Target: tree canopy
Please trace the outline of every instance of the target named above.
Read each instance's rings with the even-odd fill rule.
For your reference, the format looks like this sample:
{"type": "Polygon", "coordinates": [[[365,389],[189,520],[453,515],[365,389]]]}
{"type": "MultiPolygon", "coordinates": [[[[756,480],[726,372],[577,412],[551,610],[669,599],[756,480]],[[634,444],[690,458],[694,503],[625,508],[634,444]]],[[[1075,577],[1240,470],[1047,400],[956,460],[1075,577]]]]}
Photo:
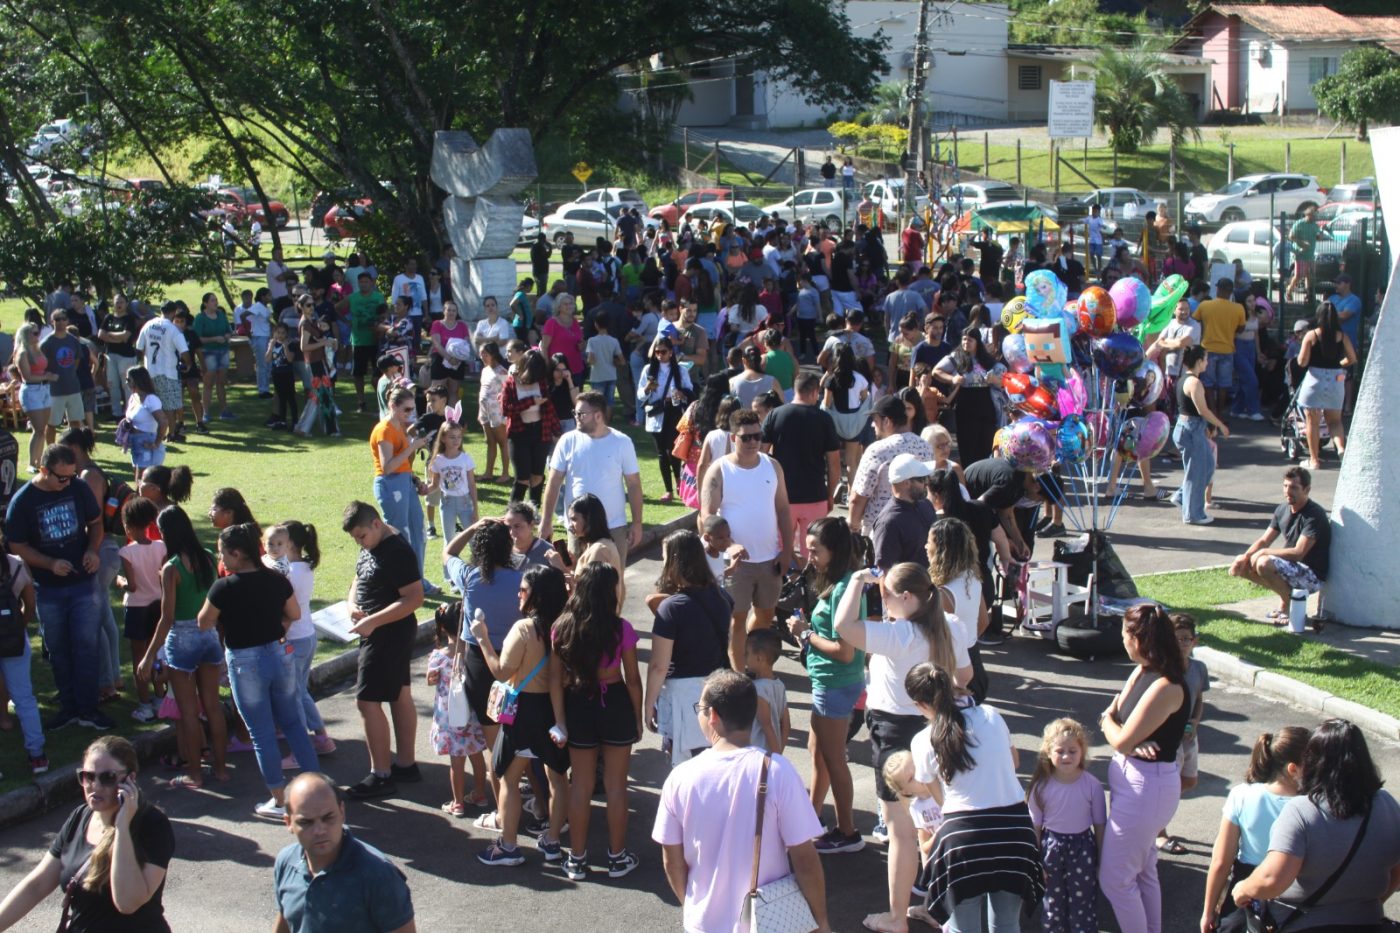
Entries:
{"type": "Polygon", "coordinates": [[[1329,117],[1357,126],[1357,139],[1367,139],[1368,123],[1400,124],[1400,57],[1382,48],[1364,45],[1342,56],[1336,73],[1313,84],[1312,91],[1321,111],[1329,117]]]}
{"type": "Polygon", "coordinates": [[[1174,143],[1180,143],[1188,134],[1200,138],[1193,110],[1181,86],[1166,72],[1161,55],[1151,45],[1143,44],[1128,49],[1104,48],[1094,62],[1096,123],[1107,133],[1111,147],[1120,153],[1137,151],[1142,144],[1150,143],[1160,129],[1166,129],[1174,143]]]}

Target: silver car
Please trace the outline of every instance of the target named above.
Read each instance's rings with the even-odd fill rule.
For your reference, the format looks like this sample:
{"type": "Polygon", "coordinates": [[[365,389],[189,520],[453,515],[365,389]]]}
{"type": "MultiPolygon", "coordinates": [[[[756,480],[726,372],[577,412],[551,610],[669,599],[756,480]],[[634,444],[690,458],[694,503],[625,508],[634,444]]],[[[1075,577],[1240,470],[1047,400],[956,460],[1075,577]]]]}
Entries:
{"type": "Polygon", "coordinates": [[[840,228],[845,220],[854,220],[859,201],[858,196],[852,193],[843,198],[843,190],[839,188],[813,188],[799,191],[783,201],[763,208],[764,213],[777,216],[785,221],[807,224],[822,223],[832,228],[840,228]]]}
{"type": "MultiPolygon", "coordinates": [[[[562,243],[566,233],[573,233],[575,240],[588,245],[600,236],[610,241],[614,238],[618,218],[624,207],[615,205],[605,210],[600,206],[566,204],[542,220],[539,231],[544,233],[555,244],[562,243]]],[[[645,228],[654,228],[658,225],[656,220],[650,217],[641,219],[645,228]]]]}

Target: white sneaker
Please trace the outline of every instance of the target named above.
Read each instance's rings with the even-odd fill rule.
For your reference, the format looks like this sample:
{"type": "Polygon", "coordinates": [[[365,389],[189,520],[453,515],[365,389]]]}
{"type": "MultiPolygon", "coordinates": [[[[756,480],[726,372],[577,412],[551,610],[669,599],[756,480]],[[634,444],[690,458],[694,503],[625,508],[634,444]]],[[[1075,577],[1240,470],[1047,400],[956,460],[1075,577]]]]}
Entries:
{"type": "Polygon", "coordinates": [[[1194,521],[1187,521],[1186,524],[1199,525],[1207,525],[1212,524],[1215,520],[1214,516],[1207,515],[1205,518],[1194,521]]]}
{"type": "Polygon", "coordinates": [[[157,711],[153,703],[149,703],[138,704],[133,710],[131,714],[131,718],[136,721],[142,723],[148,723],[154,721],[157,717],[157,711]]]}
{"type": "Polygon", "coordinates": [[[277,804],[274,798],[270,798],[255,808],[255,814],[264,818],[280,820],[285,816],[285,808],[277,804]]]}
{"type": "Polygon", "coordinates": [[[1262,421],[1266,420],[1265,416],[1261,413],[1257,412],[1247,416],[1249,420],[1254,421],[1262,421]]]}

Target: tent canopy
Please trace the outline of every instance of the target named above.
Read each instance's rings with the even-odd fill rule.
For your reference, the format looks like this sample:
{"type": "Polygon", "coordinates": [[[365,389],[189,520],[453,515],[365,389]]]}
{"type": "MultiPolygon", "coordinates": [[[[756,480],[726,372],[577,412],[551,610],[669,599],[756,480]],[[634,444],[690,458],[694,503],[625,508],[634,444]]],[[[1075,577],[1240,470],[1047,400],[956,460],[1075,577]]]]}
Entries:
{"type": "Polygon", "coordinates": [[[1027,232],[1042,229],[1052,232],[1060,229],[1057,223],[1049,217],[1035,204],[1005,204],[984,208],[972,209],[961,216],[955,223],[953,229],[954,233],[977,232],[988,229],[998,234],[1027,232]]]}

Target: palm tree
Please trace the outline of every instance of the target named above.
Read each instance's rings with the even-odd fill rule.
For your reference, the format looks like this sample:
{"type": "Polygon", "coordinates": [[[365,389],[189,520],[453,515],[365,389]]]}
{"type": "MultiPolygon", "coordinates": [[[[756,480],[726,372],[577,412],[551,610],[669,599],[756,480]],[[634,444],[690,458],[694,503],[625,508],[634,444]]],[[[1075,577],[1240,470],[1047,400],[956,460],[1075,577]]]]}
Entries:
{"type": "Polygon", "coordinates": [[[1111,147],[1119,153],[1135,152],[1143,145],[1152,141],[1159,129],[1167,129],[1174,143],[1181,143],[1188,135],[1200,140],[1200,134],[1189,99],[1165,69],[1165,61],[1157,49],[1146,44],[1128,48],[1105,47],[1093,65],[1095,81],[1095,117],[1099,126],[1107,133],[1111,147]]]}
{"type": "Polygon", "coordinates": [[[908,85],[900,82],[884,82],[874,88],[868,109],[858,114],[857,121],[863,125],[884,124],[903,126],[907,125],[909,104],[908,99],[908,85]]]}

